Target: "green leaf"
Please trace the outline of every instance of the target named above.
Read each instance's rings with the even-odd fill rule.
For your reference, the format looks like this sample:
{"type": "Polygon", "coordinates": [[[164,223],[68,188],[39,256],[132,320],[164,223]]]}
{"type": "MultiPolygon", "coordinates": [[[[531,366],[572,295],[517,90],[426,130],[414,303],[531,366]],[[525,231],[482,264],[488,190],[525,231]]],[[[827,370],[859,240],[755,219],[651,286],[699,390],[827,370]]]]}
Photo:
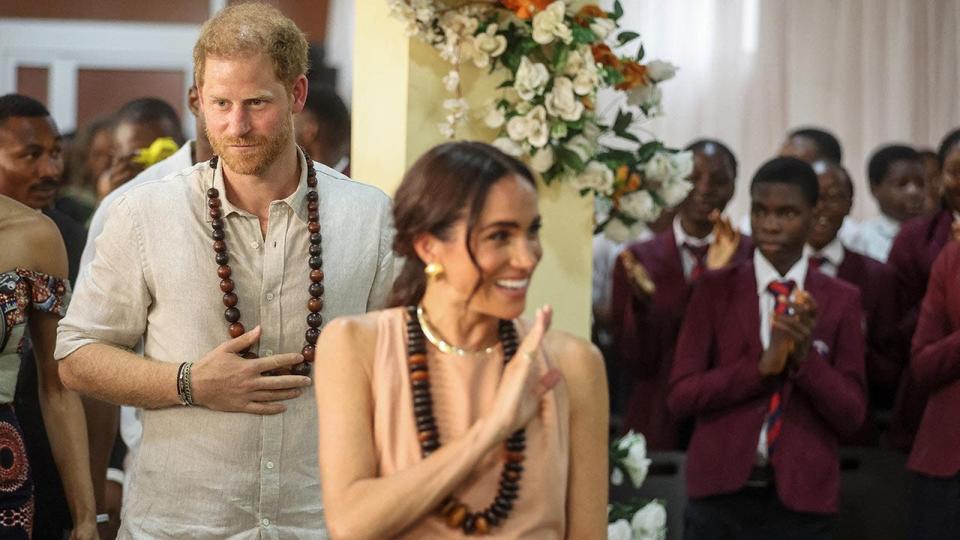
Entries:
{"type": "Polygon", "coordinates": [[[575,172],[582,172],[586,165],[577,153],[562,146],[559,145],[554,148],[559,159],[559,162],[569,169],[575,172]]]}
{"type": "Polygon", "coordinates": [[[633,153],[628,151],[612,149],[609,149],[595,156],[595,160],[604,161],[608,161],[620,163],[629,163],[634,161],[635,157],[633,153]]]}
{"type": "Polygon", "coordinates": [[[635,135],[626,131],[621,132],[617,132],[616,135],[624,139],[639,143],[641,142],[639,138],[635,135]]]}
{"type": "Polygon", "coordinates": [[[512,78],[505,80],[496,87],[498,89],[506,88],[507,87],[512,86],[514,82],[512,78]]]}
{"type": "Polygon", "coordinates": [[[609,66],[604,66],[602,71],[604,80],[609,86],[613,86],[623,81],[624,77],[622,73],[615,69],[609,66]]]}
{"type": "Polygon", "coordinates": [[[617,39],[620,46],[624,45],[640,37],[639,33],[632,31],[625,31],[618,34],[617,39]]]}
{"type": "Polygon", "coordinates": [[[638,51],[636,58],[636,61],[639,62],[644,58],[645,54],[645,50],[643,45],[641,44],[638,51]]]}
{"type": "Polygon", "coordinates": [[[663,143],[659,141],[651,141],[641,146],[637,153],[637,162],[644,163],[653,157],[654,154],[659,150],[663,149],[663,143]]]}
{"type": "Polygon", "coordinates": [[[620,110],[616,119],[614,123],[613,130],[615,133],[619,134],[625,130],[632,123],[633,119],[633,113],[625,110],[620,110]]]}
{"type": "Polygon", "coordinates": [[[556,49],[553,62],[554,72],[562,72],[566,64],[569,53],[569,48],[562,46],[558,46],[556,49]]]}
{"type": "Polygon", "coordinates": [[[572,28],[572,36],[574,44],[591,44],[598,41],[598,37],[587,27],[583,27],[575,24],[572,28]]]}
{"type": "Polygon", "coordinates": [[[526,54],[541,46],[537,42],[530,37],[525,37],[521,42],[519,46],[519,50],[522,54],[526,54]]]}
{"type": "Polygon", "coordinates": [[[616,0],[614,4],[614,11],[612,15],[612,19],[619,19],[624,13],[620,0],[616,0]]]}

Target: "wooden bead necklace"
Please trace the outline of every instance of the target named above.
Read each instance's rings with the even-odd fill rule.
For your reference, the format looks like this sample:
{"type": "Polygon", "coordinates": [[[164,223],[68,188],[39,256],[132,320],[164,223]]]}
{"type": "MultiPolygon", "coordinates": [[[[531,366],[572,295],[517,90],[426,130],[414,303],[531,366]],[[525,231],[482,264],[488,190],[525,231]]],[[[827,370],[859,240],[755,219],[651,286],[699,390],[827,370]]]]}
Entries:
{"type": "MultiPolygon", "coordinates": [[[[473,512],[463,503],[452,495],[445,498],[440,505],[439,511],[450,528],[462,530],[465,535],[484,535],[507,519],[518,496],[519,485],[523,470],[525,443],[525,429],[515,431],[505,442],[504,464],[495,500],[483,511],[473,512]]],[[[423,458],[427,457],[441,447],[436,420],[434,416],[426,351],[426,340],[418,318],[418,306],[408,306],[407,310],[407,340],[408,366],[412,395],[414,419],[423,458]]],[[[517,331],[512,321],[500,320],[498,330],[505,365],[515,355],[518,347],[517,331]]]]}
{"type": "MultiPolygon", "coordinates": [[[[310,297],[307,306],[309,312],[306,318],[305,344],[301,351],[305,361],[295,365],[290,369],[280,369],[267,372],[271,375],[295,374],[308,376],[311,371],[311,365],[314,360],[315,346],[323,320],[321,313],[324,304],[323,297],[322,242],[319,219],[319,200],[315,168],[309,156],[301,148],[307,167],[307,185],[309,189],[306,194],[310,240],[308,264],[310,268],[309,277],[310,284],[308,290],[310,297]]],[[[220,288],[223,293],[224,317],[228,325],[228,334],[235,339],[245,333],[246,329],[240,321],[241,313],[237,306],[238,298],[234,290],[236,285],[231,278],[232,271],[229,264],[219,190],[212,187],[207,192],[209,214],[212,219],[212,232],[215,260],[218,266],[217,274],[220,279],[220,288]]],[[[245,358],[254,358],[258,356],[247,348],[239,354],[245,358]]],[[[215,170],[218,162],[218,155],[209,160],[209,166],[215,170]]]]}

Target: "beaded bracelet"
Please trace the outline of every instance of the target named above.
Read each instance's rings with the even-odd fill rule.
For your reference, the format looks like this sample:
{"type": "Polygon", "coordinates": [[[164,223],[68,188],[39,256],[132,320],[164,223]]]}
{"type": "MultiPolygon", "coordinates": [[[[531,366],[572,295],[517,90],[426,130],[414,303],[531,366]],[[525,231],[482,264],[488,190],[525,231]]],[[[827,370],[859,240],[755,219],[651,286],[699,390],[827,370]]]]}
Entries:
{"type": "Polygon", "coordinates": [[[177,392],[182,404],[185,406],[193,406],[191,375],[192,362],[185,362],[180,365],[177,378],[177,392]]]}

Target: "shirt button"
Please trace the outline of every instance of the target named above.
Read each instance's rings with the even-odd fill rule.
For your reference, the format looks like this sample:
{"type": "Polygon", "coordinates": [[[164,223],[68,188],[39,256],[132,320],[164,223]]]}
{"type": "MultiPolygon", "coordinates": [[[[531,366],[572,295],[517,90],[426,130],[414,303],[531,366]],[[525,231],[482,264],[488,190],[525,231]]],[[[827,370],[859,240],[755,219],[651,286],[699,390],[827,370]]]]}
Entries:
{"type": "Polygon", "coordinates": [[[272,349],[266,349],[264,352],[265,356],[272,356],[274,353],[272,349]]]}
{"type": "Polygon", "coordinates": [[[259,247],[259,243],[256,241],[252,241],[250,244],[252,248],[256,249],[259,247]]]}
{"type": "Polygon", "coordinates": [[[267,301],[272,301],[274,298],[274,294],[269,292],[267,293],[266,293],[265,297],[267,301]]]}
{"type": "Polygon", "coordinates": [[[261,521],[261,522],[264,527],[268,527],[270,524],[270,520],[267,518],[263,518],[261,521]]]}
{"type": "Polygon", "coordinates": [[[274,464],[272,461],[268,461],[266,464],[266,468],[268,469],[272,469],[274,468],[274,464]]]}

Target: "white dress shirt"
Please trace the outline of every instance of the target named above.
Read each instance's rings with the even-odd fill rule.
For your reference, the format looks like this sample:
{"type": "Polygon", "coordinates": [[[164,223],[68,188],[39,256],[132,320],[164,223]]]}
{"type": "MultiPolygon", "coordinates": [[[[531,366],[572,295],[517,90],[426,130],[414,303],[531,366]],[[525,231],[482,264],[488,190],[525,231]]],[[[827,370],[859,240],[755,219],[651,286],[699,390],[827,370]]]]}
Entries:
{"type": "MultiPolygon", "coordinates": [[[[132,473],[131,492],[123,511],[119,538],[310,538],[325,538],[317,454],[317,413],[313,391],[287,401],[285,413],[267,416],[221,412],[199,407],[173,407],[143,411],[143,436],[132,473]]],[[[60,322],[55,358],[60,359],[87,344],[100,343],[131,349],[143,340],[144,355],[156,361],[175,363],[197,360],[229,338],[212,246],[206,191],[212,186],[225,194],[221,163],[215,171],[204,162],[165,178],[141,183],[118,196],[110,208],[102,233],[95,240],[95,256],[79,279],[71,308],[60,322]]],[[[300,351],[304,343],[309,285],[306,166],[300,153],[300,184],[292,195],[269,205],[269,227],[263,236],[258,217],[234,206],[227,197],[221,196],[224,227],[242,322],[247,329],[262,326],[257,355],[300,351]]],[[[382,307],[393,281],[391,205],[387,196],[374,187],[352,181],[316,163],[324,266],[324,321],[382,307]]]]}
{"type": "Polygon", "coordinates": [[[881,214],[860,224],[853,232],[841,237],[845,245],[852,250],[868,256],[882,262],[886,262],[893,242],[901,227],[901,223],[885,215],[881,214]]]}
{"type": "MultiPolygon", "coordinates": [[[[769,349],[774,311],[776,304],[776,298],[766,289],[771,282],[792,280],[795,284],[794,292],[803,288],[807,272],[810,248],[805,246],[803,254],[799,260],[791,267],[785,275],[781,275],[761,253],[759,249],[754,250],[753,256],[760,317],[760,338],[764,350],[769,349]]],[[[768,464],[769,454],[767,440],[767,421],[766,416],[758,439],[757,452],[757,464],[762,466],[768,464]]]]}
{"type": "Polygon", "coordinates": [[[844,246],[839,237],[836,238],[819,251],[810,251],[809,259],[820,257],[824,259],[819,268],[819,271],[831,277],[837,277],[839,267],[843,262],[845,254],[844,246]]]}

